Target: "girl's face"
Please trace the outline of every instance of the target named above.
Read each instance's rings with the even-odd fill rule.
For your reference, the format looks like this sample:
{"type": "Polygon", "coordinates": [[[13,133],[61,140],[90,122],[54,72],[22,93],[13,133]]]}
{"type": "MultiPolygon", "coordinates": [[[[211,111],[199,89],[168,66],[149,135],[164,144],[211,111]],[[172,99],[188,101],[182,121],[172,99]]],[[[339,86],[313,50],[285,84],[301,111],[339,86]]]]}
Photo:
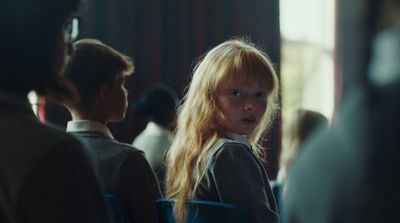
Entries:
{"type": "Polygon", "coordinates": [[[266,101],[267,93],[267,86],[262,81],[250,80],[245,83],[241,81],[232,79],[220,85],[223,85],[218,89],[216,93],[218,106],[225,118],[225,120],[223,124],[225,128],[236,133],[248,136],[253,133],[266,110],[267,105],[266,101]]]}

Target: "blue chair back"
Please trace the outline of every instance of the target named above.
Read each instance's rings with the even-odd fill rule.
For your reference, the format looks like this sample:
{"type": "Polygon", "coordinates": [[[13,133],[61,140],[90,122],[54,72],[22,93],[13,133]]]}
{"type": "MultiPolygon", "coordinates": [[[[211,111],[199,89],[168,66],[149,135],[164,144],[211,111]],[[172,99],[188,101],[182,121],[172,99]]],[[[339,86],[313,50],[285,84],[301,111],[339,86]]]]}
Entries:
{"type": "Polygon", "coordinates": [[[271,188],[275,198],[277,206],[279,217],[280,215],[280,221],[282,222],[286,222],[284,209],[283,198],[283,185],[280,183],[275,182],[271,184],[271,188]]]}
{"type": "MultiPolygon", "coordinates": [[[[188,202],[188,206],[187,210],[186,223],[251,223],[249,215],[242,209],[237,206],[229,204],[217,202],[192,200],[188,202]]],[[[176,223],[174,216],[173,210],[172,206],[175,201],[174,199],[160,199],[156,201],[156,205],[158,214],[158,223],[176,223]]]]}
{"type": "Polygon", "coordinates": [[[106,203],[108,206],[110,210],[115,223],[129,223],[129,221],[127,213],[125,207],[122,202],[116,195],[109,193],[105,193],[104,196],[106,203]]]}

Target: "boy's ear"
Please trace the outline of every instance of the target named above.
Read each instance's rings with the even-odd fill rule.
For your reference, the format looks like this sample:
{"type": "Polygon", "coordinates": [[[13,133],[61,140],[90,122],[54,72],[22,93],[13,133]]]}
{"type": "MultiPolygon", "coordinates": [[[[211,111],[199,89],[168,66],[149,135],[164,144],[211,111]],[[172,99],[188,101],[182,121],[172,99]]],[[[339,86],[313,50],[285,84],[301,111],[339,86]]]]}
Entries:
{"type": "Polygon", "coordinates": [[[110,101],[110,86],[107,84],[103,84],[101,88],[100,89],[99,95],[100,99],[103,104],[108,105],[110,101]]]}

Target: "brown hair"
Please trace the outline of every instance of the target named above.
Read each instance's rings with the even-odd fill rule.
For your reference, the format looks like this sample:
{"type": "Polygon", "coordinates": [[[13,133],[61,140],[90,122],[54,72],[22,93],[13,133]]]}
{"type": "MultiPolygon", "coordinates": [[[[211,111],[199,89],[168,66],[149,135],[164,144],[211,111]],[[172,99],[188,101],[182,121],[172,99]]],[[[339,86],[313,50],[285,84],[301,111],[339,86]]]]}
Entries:
{"type": "Polygon", "coordinates": [[[73,44],[73,51],[68,61],[64,71],[64,76],[76,87],[79,97],[79,99],[77,103],[73,105],[75,108],[84,110],[91,106],[94,98],[103,84],[113,84],[117,75],[130,75],[134,70],[134,66],[131,58],[117,51],[111,47],[95,39],[83,39],[73,44]]]}
{"type": "Polygon", "coordinates": [[[290,125],[290,130],[289,135],[290,139],[290,143],[289,147],[283,147],[280,156],[280,168],[285,171],[283,177],[285,177],[291,166],[293,162],[297,157],[302,144],[317,130],[320,128],[326,128],[328,125],[328,119],[322,114],[318,112],[302,109],[296,111],[290,125]]]}

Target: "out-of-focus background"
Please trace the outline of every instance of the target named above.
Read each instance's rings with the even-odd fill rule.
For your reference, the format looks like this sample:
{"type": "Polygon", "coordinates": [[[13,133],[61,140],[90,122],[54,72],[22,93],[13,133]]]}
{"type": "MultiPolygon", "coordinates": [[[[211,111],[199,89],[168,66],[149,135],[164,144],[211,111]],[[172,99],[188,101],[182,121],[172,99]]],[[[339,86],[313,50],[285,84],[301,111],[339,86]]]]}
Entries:
{"type": "MultiPolygon", "coordinates": [[[[352,55],[360,55],[367,50],[362,37],[370,34],[368,12],[371,4],[366,0],[200,0],[87,0],[82,13],[80,38],[96,38],[132,57],[135,63],[135,73],[127,79],[127,88],[129,92],[129,102],[134,102],[149,87],[159,83],[167,85],[176,91],[179,97],[183,95],[185,86],[189,83],[193,62],[210,48],[230,38],[239,36],[248,38],[257,44],[268,54],[275,65],[280,77],[281,87],[280,102],[281,106],[280,115],[275,122],[273,129],[266,134],[265,146],[267,157],[265,164],[271,178],[275,179],[278,168],[279,151],[288,144],[288,124],[293,113],[300,108],[321,112],[331,121],[348,83],[365,79],[363,72],[367,58],[352,55]],[[337,55],[342,55],[342,63],[338,63],[337,55]],[[346,47],[352,44],[357,44],[351,48],[346,47]],[[336,46],[342,42],[340,49],[336,46]]],[[[111,130],[117,140],[130,143],[145,127],[147,120],[132,111],[130,106],[124,121],[110,124],[111,130]]],[[[31,100],[41,120],[65,126],[70,117],[66,109],[50,101],[45,101],[32,93],[31,100]]]]}

